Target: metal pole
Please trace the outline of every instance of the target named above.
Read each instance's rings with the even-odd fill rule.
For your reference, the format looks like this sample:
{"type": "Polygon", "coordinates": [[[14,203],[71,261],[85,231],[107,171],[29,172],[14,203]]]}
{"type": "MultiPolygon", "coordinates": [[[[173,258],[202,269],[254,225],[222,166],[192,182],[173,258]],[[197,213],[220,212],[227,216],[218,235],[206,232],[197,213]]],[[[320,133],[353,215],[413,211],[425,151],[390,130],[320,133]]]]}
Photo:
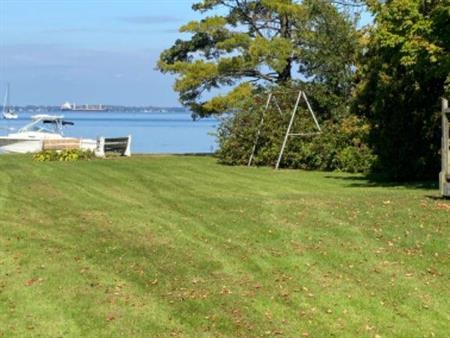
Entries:
{"type": "Polygon", "coordinates": [[[276,170],[278,170],[281,162],[282,158],[290,133],[292,127],[294,122],[296,113],[302,96],[303,91],[299,91],[299,93],[297,99],[290,121],[282,146],[276,165],[276,170]]]}
{"type": "Polygon", "coordinates": [[[264,109],[262,115],[258,128],[256,137],[252,150],[248,163],[249,168],[252,164],[256,150],[259,139],[261,132],[262,127],[264,123],[265,114],[267,111],[269,107],[270,103],[272,99],[273,93],[269,93],[267,101],[264,109]]]}
{"type": "Polygon", "coordinates": [[[282,110],[278,103],[278,100],[277,102],[275,95],[273,99],[274,101],[276,106],[280,114],[281,117],[283,114],[282,110]]]}
{"type": "Polygon", "coordinates": [[[313,110],[312,109],[310,104],[305,93],[306,92],[303,92],[303,96],[307,105],[308,109],[310,113],[313,118],[317,128],[318,128],[319,132],[321,132],[321,128],[315,115],[313,110]]]}

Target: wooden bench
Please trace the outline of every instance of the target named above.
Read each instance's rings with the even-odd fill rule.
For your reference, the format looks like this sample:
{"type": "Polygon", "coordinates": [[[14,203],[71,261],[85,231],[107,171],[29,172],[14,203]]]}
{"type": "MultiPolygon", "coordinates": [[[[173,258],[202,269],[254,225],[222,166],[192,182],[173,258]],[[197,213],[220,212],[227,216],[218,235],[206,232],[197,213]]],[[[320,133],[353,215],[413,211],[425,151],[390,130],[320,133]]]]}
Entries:
{"type": "Polygon", "coordinates": [[[98,156],[104,157],[108,153],[116,153],[122,156],[131,156],[131,135],[126,137],[108,138],[103,137],[99,139],[99,147],[98,156]]]}

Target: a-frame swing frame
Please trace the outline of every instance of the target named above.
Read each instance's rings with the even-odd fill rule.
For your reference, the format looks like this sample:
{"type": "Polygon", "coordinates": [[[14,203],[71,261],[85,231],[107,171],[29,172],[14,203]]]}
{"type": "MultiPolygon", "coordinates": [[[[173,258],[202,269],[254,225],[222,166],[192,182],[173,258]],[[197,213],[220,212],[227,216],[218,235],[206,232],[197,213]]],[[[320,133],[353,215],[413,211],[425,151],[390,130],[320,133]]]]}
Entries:
{"type": "MultiPolygon", "coordinates": [[[[275,168],[276,170],[279,169],[289,137],[298,136],[302,137],[315,135],[320,134],[322,130],[315,114],[304,91],[300,90],[298,93],[295,105],[292,112],[291,116],[280,151],[275,168]],[[317,129],[317,132],[303,133],[292,133],[292,128],[294,124],[302,98],[305,102],[308,110],[312,118],[317,129]]],[[[261,133],[261,130],[264,124],[265,116],[273,100],[281,116],[283,113],[276,99],[274,92],[269,92],[265,107],[262,113],[255,140],[248,163],[248,167],[252,165],[261,133]]]]}

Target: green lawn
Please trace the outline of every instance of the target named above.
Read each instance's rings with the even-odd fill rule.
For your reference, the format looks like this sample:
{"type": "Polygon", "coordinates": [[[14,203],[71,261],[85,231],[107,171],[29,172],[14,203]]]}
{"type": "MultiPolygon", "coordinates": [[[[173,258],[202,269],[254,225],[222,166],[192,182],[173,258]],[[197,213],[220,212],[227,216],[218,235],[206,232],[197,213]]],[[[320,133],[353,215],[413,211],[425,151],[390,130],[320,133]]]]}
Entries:
{"type": "Polygon", "coordinates": [[[250,337],[257,336],[306,337],[449,337],[450,326],[450,202],[437,199],[437,188],[417,185],[399,186],[370,182],[358,175],[297,171],[276,171],[266,168],[229,167],[218,165],[212,157],[153,156],[71,163],[35,163],[30,157],[2,155],[0,162],[0,337],[250,337]]]}

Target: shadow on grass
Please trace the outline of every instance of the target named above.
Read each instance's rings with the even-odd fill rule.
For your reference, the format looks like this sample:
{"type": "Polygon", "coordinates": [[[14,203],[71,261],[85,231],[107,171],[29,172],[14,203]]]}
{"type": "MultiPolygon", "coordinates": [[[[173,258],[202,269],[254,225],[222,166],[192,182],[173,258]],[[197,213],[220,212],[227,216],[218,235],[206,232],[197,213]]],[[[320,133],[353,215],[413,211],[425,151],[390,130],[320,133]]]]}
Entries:
{"type": "Polygon", "coordinates": [[[438,195],[427,195],[425,196],[428,200],[429,199],[436,201],[441,201],[450,202],[450,197],[446,197],[438,195]]]}
{"type": "Polygon", "coordinates": [[[368,187],[366,188],[375,187],[403,187],[413,189],[418,189],[431,190],[438,189],[438,181],[407,181],[403,182],[395,181],[389,179],[382,175],[376,174],[367,174],[369,175],[359,176],[350,175],[348,176],[331,176],[333,175],[324,176],[328,179],[332,179],[341,180],[347,182],[349,187],[368,187]]]}
{"type": "Polygon", "coordinates": [[[183,157],[208,157],[215,158],[215,154],[214,153],[210,153],[201,152],[197,153],[186,153],[174,154],[172,155],[183,157]]]}

